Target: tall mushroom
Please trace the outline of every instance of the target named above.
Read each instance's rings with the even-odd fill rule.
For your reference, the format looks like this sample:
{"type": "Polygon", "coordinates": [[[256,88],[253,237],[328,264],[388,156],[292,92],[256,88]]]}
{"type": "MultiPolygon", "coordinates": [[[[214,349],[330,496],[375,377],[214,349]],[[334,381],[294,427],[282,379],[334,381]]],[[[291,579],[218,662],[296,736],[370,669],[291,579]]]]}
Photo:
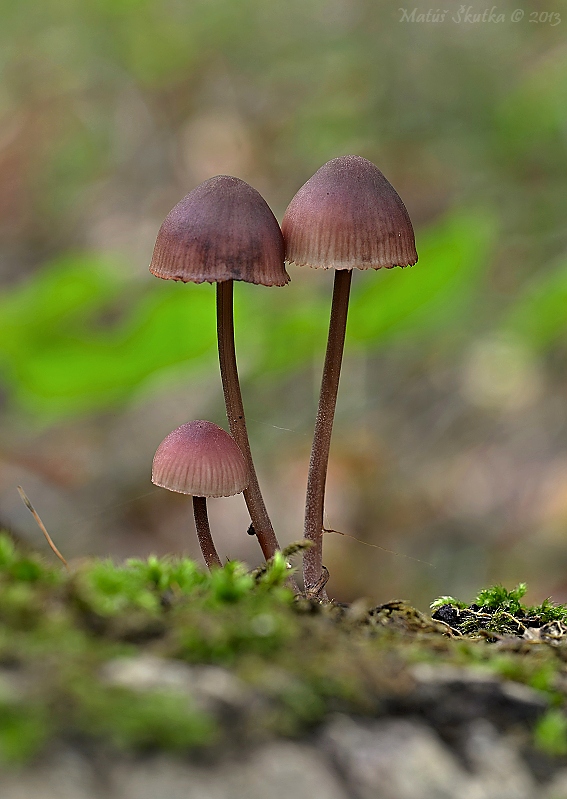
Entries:
{"type": "Polygon", "coordinates": [[[255,532],[266,559],[272,557],[279,546],[261,494],[251,454],[238,376],[234,342],[233,313],[233,281],[238,280],[269,286],[283,286],[290,280],[285,270],[283,238],[278,223],[266,202],[256,190],[238,178],[221,175],[207,180],[192,191],[171,210],[159,230],[149,271],[158,277],[185,282],[217,283],[217,328],[220,368],[228,420],[231,433],[245,457],[250,474],[250,483],[244,494],[255,532]]]}
{"type": "Polygon", "coordinates": [[[192,495],[196,529],[202,553],[209,568],[222,565],[211,536],[207,511],[207,498],[231,496],[242,492],[248,484],[249,473],[245,458],[233,438],[221,428],[209,421],[199,420],[184,424],[168,435],[159,446],[154,457],[152,469],[152,483],[179,493],[192,495]]]}
{"type": "Polygon", "coordinates": [[[344,344],[352,270],[412,265],[418,262],[412,225],[403,202],[392,186],[376,166],[360,156],[345,156],[328,161],[299,190],[287,208],[282,224],[287,260],[301,266],[336,270],[328,340],[308,476],[305,518],[305,537],[315,544],[304,555],[304,582],[307,592],[321,584],[322,568],[322,539],[325,486],[332,430],[344,344]]]}

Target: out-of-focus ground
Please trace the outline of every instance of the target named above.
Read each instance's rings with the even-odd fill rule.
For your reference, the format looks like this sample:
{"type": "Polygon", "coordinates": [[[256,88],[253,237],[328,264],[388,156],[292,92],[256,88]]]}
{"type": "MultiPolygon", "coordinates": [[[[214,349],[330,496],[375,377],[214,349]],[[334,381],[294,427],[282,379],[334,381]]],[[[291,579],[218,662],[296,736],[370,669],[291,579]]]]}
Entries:
{"type": "MultiPolygon", "coordinates": [[[[188,500],[150,485],[152,453],[169,430],[190,419],[207,418],[226,426],[214,344],[214,290],[209,286],[166,285],[148,274],[153,242],[163,217],[195,184],[217,173],[237,174],[262,192],[279,218],[296,190],[327,159],[353,152],[375,161],[401,194],[415,224],[420,261],[414,269],[356,273],[328,484],[327,525],[392,553],[329,532],[324,542],[330,594],[344,601],[365,593],[379,601],[402,596],[423,607],[437,593],[471,596],[486,582],[527,580],[534,602],[551,593],[558,602],[567,598],[567,8],[559,0],[499,3],[494,21],[482,21],[483,4],[472,5],[468,18],[453,2],[441,22],[419,22],[428,6],[402,8],[377,0],[206,1],[98,0],[1,2],[0,172],[0,524],[41,549],[45,543],[15,489],[22,483],[65,555],[110,554],[117,557],[182,550],[198,556],[188,500]]],[[[306,472],[324,349],[332,275],[290,267],[291,286],[279,290],[237,285],[237,343],[252,445],[269,509],[282,544],[301,537],[306,472]]],[[[258,563],[260,549],[249,535],[242,497],[209,502],[212,528],[222,555],[258,563]]]]}

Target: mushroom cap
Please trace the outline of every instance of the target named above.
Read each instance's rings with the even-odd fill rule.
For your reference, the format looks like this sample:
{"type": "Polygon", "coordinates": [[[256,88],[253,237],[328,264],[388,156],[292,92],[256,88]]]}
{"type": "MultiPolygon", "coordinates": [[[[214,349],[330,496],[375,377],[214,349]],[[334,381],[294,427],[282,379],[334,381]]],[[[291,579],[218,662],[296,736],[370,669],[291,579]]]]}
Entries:
{"type": "Polygon", "coordinates": [[[284,263],[284,244],[279,224],[263,197],[251,186],[238,178],[222,175],[207,180],[195,188],[170,211],[159,230],[150,267],[151,273],[161,278],[195,283],[237,280],[269,286],[282,286],[289,282],[284,263]]]}
{"type": "Polygon", "coordinates": [[[209,421],[199,420],[184,424],[169,434],[159,446],[154,457],[152,471],[152,483],[176,492],[204,497],[214,497],[229,496],[240,493],[249,485],[249,470],[243,454],[234,440],[226,431],[209,421]]]}
{"type": "Polygon", "coordinates": [[[414,265],[417,261],[414,233],[408,213],[399,195],[377,167],[362,157],[350,155],[333,159],[321,167],[299,190],[288,206],[281,226],[286,246],[286,259],[298,265],[317,268],[362,269],[414,265]]]}

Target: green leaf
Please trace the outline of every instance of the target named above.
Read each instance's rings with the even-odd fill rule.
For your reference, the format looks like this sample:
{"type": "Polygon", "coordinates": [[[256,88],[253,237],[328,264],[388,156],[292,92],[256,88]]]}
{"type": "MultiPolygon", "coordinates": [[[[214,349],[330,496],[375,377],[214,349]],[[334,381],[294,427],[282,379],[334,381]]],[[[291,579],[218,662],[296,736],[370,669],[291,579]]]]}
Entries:
{"type": "Polygon", "coordinates": [[[132,286],[116,268],[112,271],[99,261],[86,257],[63,260],[50,266],[31,281],[0,299],[0,359],[18,403],[39,415],[50,416],[89,411],[125,400],[150,376],[173,365],[191,365],[215,346],[214,299],[210,288],[167,283],[149,279],[144,287],[132,286]],[[110,302],[117,311],[117,320],[112,324],[101,324],[96,316],[109,310],[110,302]]]}

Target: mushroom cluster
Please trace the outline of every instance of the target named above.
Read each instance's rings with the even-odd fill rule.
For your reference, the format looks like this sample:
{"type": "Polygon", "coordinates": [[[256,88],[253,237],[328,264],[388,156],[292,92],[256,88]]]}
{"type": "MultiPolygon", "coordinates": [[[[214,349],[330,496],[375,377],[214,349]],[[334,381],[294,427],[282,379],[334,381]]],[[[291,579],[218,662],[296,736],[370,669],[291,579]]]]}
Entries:
{"type": "Polygon", "coordinates": [[[187,195],[167,216],[158,233],[150,269],[157,277],[185,282],[216,283],[219,362],[230,434],[208,421],[189,422],[171,433],[159,446],[154,459],[152,481],[171,490],[192,495],[196,527],[203,554],[208,567],[222,564],[210,536],[205,497],[243,493],[254,530],[266,560],[280,548],[259,487],[250,448],[236,362],[233,320],[233,280],[238,280],[268,286],[283,286],[290,281],[284,263],[336,270],[327,347],[308,476],[305,517],[305,536],[313,545],[304,555],[304,591],[326,599],[322,558],[323,517],[326,476],[344,345],[352,270],[411,266],[417,262],[414,234],[409,215],[397,192],[374,164],[358,156],[344,156],[327,162],[298,191],[285,212],[281,229],[269,206],[257,191],[239,178],[219,176],[207,180],[187,195]]]}

